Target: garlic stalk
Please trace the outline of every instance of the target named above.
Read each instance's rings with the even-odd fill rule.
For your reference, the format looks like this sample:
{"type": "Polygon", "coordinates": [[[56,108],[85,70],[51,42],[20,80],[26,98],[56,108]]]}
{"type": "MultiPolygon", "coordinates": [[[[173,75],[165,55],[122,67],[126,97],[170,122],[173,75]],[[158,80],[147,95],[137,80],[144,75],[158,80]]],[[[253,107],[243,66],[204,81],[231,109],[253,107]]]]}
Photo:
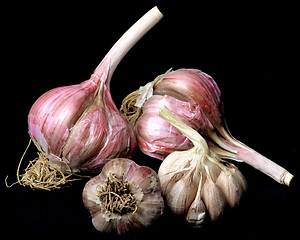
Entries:
{"type": "Polygon", "coordinates": [[[145,227],[151,225],[158,217],[162,215],[164,208],[164,203],[161,194],[161,189],[158,177],[154,170],[148,167],[137,165],[133,160],[122,158],[117,158],[108,162],[104,167],[101,173],[87,182],[83,191],[83,201],[85,206],[90,212],[92,216],[92,223],[97,230],[103,232],[116,232],[120,234],[126,233],[137,228],[145,227]]]}
{"type": "Polygon", "coordinates": [[[228,130],[224,116],[220,90],[212,77],[199,70],[193,69],[179,69],[175,71],[169,71],[163,75],[159,75],[156,79],[138,90],[128,95],[123,101],[121,110],[134,125],[139,147],[145,154],[162,160],[173,151],[190,149],[192,144],[187,138],[182,135],[168,123],[161,123],[156,114],[161,107],[165,105],[181,120],[188,125],[202,134],[209,142],[210,147],[223,159],[230,159],[244,162],[264,173],[280,183],[288,185],[293,177],[293,175],[277,164],[232,137],[228,130]],[[157,123],[152,128],[151,123],[157,123]]]}
{"type": "Polygon", "coordinates": [[[222,160],[213,152],[209,148],[205,139],[196,131],[184,123],[169,111],[167,107],[163,107],[158,113],[160,117],[167,121],[176,128],[194,144],[193,148],[183,151],[176,151],[168,155],[162,163],[159,169],[158,174],[161,183],[162,193],[166,200],[166,203],[175,214],[185,216],[187,222],[196,227],[201,227],[206,216],[206,212],[208,212],[211,220],[214,221],[222,217],[224,211],[227,206],[234,207],[238,205],[243,194],[246,190],[246,181],[238,169],[234,165],[222,160]]]}
{"type": "MultiPolygon", "coordinates": [[[[110,92],[110,81],[113,73],[118,64],[135,43],[161,19],[162,15],[158,9],[154,7],[135,23],[114,45],[101,62],[88,80],[76,85],[60,87],[51,90],[42,95],[33,105],[29,113],[28,120],[29,134],[34,143],[46,160],[55,164],[65,173],[69,173],[81,171],[94,171],[99,172],[105,163],[113,158],[120,157],[130,157],[136,147],[136,140],[132,127],[124,116],[119,112],[112,99],[110,92]]],[[[23,185],[37,186],[39,177],[31,173],[32,181],[21,181],[23,185]]],[[[38,172],[42,175],[43,169],[36,169],[32,172],[38,172]]],[[[55,176],[50,176],[51,179],[55,179],[55,176]]]]}

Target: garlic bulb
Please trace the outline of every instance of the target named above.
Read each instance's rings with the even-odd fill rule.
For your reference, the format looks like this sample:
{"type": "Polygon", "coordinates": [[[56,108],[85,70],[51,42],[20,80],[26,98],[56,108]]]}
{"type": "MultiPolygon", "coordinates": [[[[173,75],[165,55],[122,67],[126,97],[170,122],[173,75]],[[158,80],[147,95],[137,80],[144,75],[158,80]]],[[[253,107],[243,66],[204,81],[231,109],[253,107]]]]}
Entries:
{"type": "Polygon", "coordinates": [[[164,203],[161,194],[161,189],[158,177],[154,170],[148,167],[137,165],[134,161],[123,158],[117,158],[108,162],[104,167],[101,173],[97,176],[88,181],[83,190],[83,201],[85,206],[90,212],[92,216],[92,223],[97,230],[103,232],[116,232],[122,234],[134,229],[148,226],[154,222],[158,217],[162,215],[164,208],[164,203]]]}
{"type": "Polygon", "coordinates": [[[169,154],[174,151],[185,150],[189,149],[193,144],[176,130],[169,123],[162,123],[156,114],[161,107],[165,105],[181,120],[188,125],[202,134],[210,143],[210,148],[214,150],[221,158],[245,162],[276,180],[277,182],[288,185],[293,177],[293,175],[283,168],[232,137],[227,127],[224,117],[221,99],[221,93],[216,83],[210,76],[199,70],[193,69],[181,69],[174,71],[169,71],[165,74],[159,76],[153,81],[136,91],[128,95],[123,101],[121,110],[134,125],[134,129],[137,137],[139,147],[145,154],[162,160],[169,154]],[[150,123],[159,123],[152,127],[150,123]]]}
{"type": "Polygon", "coordinates": [[[159,169],[158,174],[161,183],[162,193],[166,200],[166,203],[175,214],[185,216],[187,222],[196,227],[201,227],[208,211],[211,221],[217,220],[222,216],[224,211],[227,206],[234,207],[238,205],[242,196],[246,190],[246,181],[238,169],[232,164],[220,159],[217,154],[210,150],[204,138],[196,131],[182,122],[165,107],[163,107],[158,114],[161,117],[167,121],[176,128],[194,144],[193,148],[183,151],[176,151],[168,155],[162,163],[159,169]]]}
{"type": "MultiPolygon", "coordinates": [[[[62,172],[94,171],[98,172],[108,160],[118,157],[130,157],[136,147],[136,140],[132,127],[124,116],[119,112],[112,99],[110,92],[110,82],[113,72],[120,61],[136,42],[162,18],[162,15],[155,6],[140,19],[118,40],[95,70],[90,79],[79,84],[70,86],[66,86],[53,89],[42,95],[33,105],[29,113],[28,119],[29,133],[31,138],[46,160],[58,165],[62,172]]],[[[23,184],[35,187],[34,183],[38,182],[39,177],[35,177],[36,168],[31,175],[32,181],[23,182],[23,184]]]]}
{"type": "MultiPolygon", "coordinates": [[[[196,70],[190,70],[180,69],[172,72],[167,71],[167,73],[159,76],[153,81],[142,87],[137,91],[130,94],[124,99],[120,110],[130,121],[134,125],[139,147],[141,151],[150,156],[163,160],[166,156],[174,151],[185,150],[192,148],[193,144],[174,127],[162,119],[157,116],[158,111],[165,105],[182,121],[189,124],[189,126],[195,129],[213,129],[213,126],[207,118],[200,105],[195,103],[193,99],[197,92],[194,88],[198,85],[198,91],[202,91],[210,89],[209,85],[214,86],[212,78],[203,72],[196,70]],[[188,73],[192,80],[190,87],[187,81],[186,84],[174,82],[177,75],[184,75],[184,73],[188,73]],[[207,79],[207,85],[205,88],[199,84],[201,78],[207,79]],[[172,90],[168,85],[173,82],[174,86],[183,89],[172,90]]],[[[198,101],[204,102],[206,99],[198,97],[198,101]]],[[[215,106],[219,100],[216,95],[215,106]]],[[[205,96],[209,95],[206,92],[205,96]]]]}
{"type": "Polygon", "coordinates": [[[143,113],[136,122],[135,127],[135,131],[141,151],[148,155],[162,160],[169,154],[176,150],[185,150],[190,149],[193,145],[190,140],[181,134],[180,131],[173,127],[167,122],[157,116],[157,112],[164,106],[166,106],[180,119],[185,122],[188,122],[191,127],[195,129],[201,128],[200,124],[206,124],[209,128],[210,122],[205,120],[206,118],[199,105],[193,105],[187,102],[181,101],[168,96],[153,95],[143,106],[143,113]],[[204,118],[204,121],[200,120],[204,118]]]}

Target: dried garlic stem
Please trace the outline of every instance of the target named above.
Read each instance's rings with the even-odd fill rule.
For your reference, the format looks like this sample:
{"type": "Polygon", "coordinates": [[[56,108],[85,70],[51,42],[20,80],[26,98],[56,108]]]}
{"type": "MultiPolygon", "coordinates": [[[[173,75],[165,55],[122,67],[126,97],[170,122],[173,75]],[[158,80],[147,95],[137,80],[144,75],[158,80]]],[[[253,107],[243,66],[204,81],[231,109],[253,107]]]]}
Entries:
{"type": "Polygon", "coordinates": [[[279,165],[250,148],[246,149],[242,148],[239,148],[237,154],[236,153],[236,158],[242,160],[255,168],[269,176],[279,183],[289,186],[291,181],[293,177],[294,176],[285,169],[279,165]]]}
{"type": "Polygon", "coordinates": [[[235,156],[236,157],[232,158],[232,153],[229,153],[228,158],[238,161],[242,161],[250,165],[260,171],[269,176],[279,183],[289,186],[293,176],[292,174],[282,167],[269,159],[265,157],[249,147],[230,136],[230,135],[223,127],[219,127],[218,130],[224,139],[220,139],[224,144],[231,148],[235,150],[235,156]]]}
{"type": "Polygon", "coordinates": [[[155,6],[150,10],[143,16],[132,26],[126,31],[123,35],[113,46],[95,70],[94,74],[102,73],[102,69],[108,65],[109,69],[109,75],[107,79],[107,84],[109,85],[111,77],[115,69],[119,63],[122,59],[133,46],[138,41],[154,26],[160,21],[163,16],[159,9],[155,6]]]}

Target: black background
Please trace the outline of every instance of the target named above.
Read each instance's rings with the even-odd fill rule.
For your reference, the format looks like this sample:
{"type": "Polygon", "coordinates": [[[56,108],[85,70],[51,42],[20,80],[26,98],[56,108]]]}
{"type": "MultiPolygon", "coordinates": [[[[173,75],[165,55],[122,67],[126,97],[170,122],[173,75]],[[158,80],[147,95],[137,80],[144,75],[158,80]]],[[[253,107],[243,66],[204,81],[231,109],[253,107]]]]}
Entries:
{"type": "MultiPolygon", "coordinates": [[[[299,75],[299,19],[296,6],[278,1],[269,4],[260,2],[244,1],[234,4],[227,1],[138,1],[124,1],[107,3],[103,1],[59,3],[51,1],[31,4],[11,2],[2,7],[1,47],[2,109],[2,162],[0,180],[2,222],[0,226],[2,235],[7,232],[12,236],[39,238],[44,237],[78,237],[112,239],[151,237],[176,237],[183,233],[185,237],[216,238],[228,236],[228,238],[293,236],[297,232],[299,212],[298,182],[299,170],[296,165],[299,160],[299,130],[298,126],[299,93],[298,89],[299,75]],[[170,68],[197,68],[211,75],[219,85],[225,105],[226,118],[231,132],[235,137],[289,170],[295,177],[290,187],[283,186],[243,163],[236,163],[248,181],[248,192],[239,207],[227,213],[222,220],[199,229],[189,228],[182,219],[173,215],[167,210],[164,216],[152,227],[124,236],[101,234],[94,229],[88,212],[83,206],[81,193],[86,181],[75,182],[72,187],[50,192],[35,191],[19,186],[6,188],[3,180],[9,174],[8,183],[16,181],[15,173],[20,158],[29,140],[27,129],[27,115],[33,102],[43,93],[58,86],[76,84],[88,79],[95,68],[110,48],[128,28],[146,12],[156,4],[165,16],[145,37],[141,39],[125,57],[114,73],[111,84],[112,96],[118,108],[125,96],[153,79],[170,68]]],[[[148,165],[157,171],[160,161],[137,152],[133,159],[140,165],[148,165]]],[[[36,149],[32,145],[24,161],[36,158],[36,149]]]]}

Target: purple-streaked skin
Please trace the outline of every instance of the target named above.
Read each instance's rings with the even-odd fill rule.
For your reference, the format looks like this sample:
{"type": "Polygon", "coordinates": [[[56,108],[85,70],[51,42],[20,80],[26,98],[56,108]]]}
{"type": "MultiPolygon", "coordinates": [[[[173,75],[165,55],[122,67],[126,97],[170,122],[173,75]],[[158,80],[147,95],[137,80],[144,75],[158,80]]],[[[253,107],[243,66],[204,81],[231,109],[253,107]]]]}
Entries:
{"type": "Polygon", "coordinates": [[[33,105],[28,116],[28,126],[30,136],[37,147],[49,160],[61,166],[62,170],[74,172],[101,169],[108,160],[115,157],[130,157],[137,145],[133,129],[131,125],[123,115],[119,112],[112,99],[110,92],[110,81],[113,73],[119,63],[126,54],[140,38],[152,28],[163,16],[155,6],[141,18],[120,38],[103,59],[94,72],[89,80],[85,81],[80,84],[55,88],[42,95],[33,105]]]}

